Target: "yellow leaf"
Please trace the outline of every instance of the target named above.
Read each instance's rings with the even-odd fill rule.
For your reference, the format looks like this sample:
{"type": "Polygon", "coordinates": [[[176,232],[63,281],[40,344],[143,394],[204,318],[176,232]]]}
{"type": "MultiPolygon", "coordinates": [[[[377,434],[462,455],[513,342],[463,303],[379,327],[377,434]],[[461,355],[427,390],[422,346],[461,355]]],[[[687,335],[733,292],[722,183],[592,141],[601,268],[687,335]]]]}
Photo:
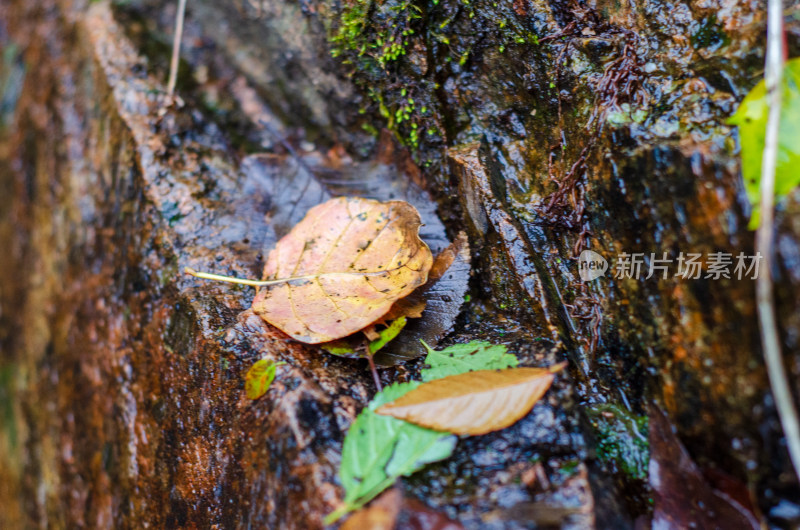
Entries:
{"type": "Polygon", "coordinates": [[[265,394],[271,385],[275,377],[277,367],[287,363],[281,362],[276,362],[271,359],[260,359],[249,368],[245,376],[245,391],[248,398],[254,400],[259,398],[265,394]]]}
{"type": "Polygon", "coordinates": [[[466,244],[466,235],[461,232],[455,242],[451,244],[443,250],[434,258],[432,266],[429,272],[426,284],[416,290],[408,296],[397,301],[382,319],[383,323],[388,323],[401,317],[414,318],[421,318],[426,307],[427,301],[425,297],[425,291],[430,288],[440,280],[452,265],[458,254],[466,244]]]}
{"type": "Polygon", "coordinates": [[[442,378],[421,385],[392,402],[377,409],[376,413],[394,417],[428,428],[460,434],[479,435],[505,428],[513,424],[528,413],[551,385],[555,373],[563,368],[565,363],[548,368],[515,368],[503,370],[479,370],[442,378]]]}
{"type": "Polygon", "coordinates": [[[264,269],[264,279],[276,281],[261,288],[254,299],[252,307],[256,314],[299,341],[316,344],[344,337],[362,329],[379,319],[389,311],[394,303],[425,283],[433,261],[429,247],[419,238],[420,216],[414,207],[403,201],[380,202],[361,198],[336,198],[314,207],[276,246],[270,253],[264,269]]]}

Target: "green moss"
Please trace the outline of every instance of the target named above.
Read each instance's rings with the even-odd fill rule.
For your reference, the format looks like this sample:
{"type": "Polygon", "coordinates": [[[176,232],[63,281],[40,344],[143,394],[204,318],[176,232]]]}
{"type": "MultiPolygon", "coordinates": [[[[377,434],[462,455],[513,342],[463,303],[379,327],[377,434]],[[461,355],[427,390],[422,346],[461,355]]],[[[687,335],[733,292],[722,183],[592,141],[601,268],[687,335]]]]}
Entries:
{"type": "Polygon", "coordinates": [[[410,27],[412,21],[421,18],[421,10],[409,0],[380,2],[369,0],[354,0],[343,7],[339,15],[339,25],[330,33],[329,40],[332,45],[331,53],[335,57],[343,57],[347,63],[353,64],[359,69],[384,68],[391,62],[406,54],[408,43],[407,38],[414,34],[414,29],[410,27]]]}
{"type": "Polygon", "coordinates": [[[594,428],[597,441],[596,449],[599,460],[616,471],[634,479],[642,480],[647,478],[649,460],[649,445],[647,437],[648,421],[647,416],[637,416],[615,405],[607,404],[600,404],[587,407],[587,412],[594,428]]]}
{"type": "Polygon", "coordinates": [[[17,425],[13,405],[14,401],[14,386],[17,374],[17,369],[15,364],[9,363],[0,365],[0,424],[8,442],[9,448],[13,449],[17,447],[18,440],[17,425]]]}
{"type": "Polygon", "coordinates": [[[346,0],[332,4],[325,17],[331,51],[348,69],[348,74],[372,102],[365,114],[380,115],[386,123],[371,125],[377,129],[385,127],[410,149],[415,159],[424,159],[422,152],[442,145],[445,134],[443,124],[458,127],[463,120],[461,116],[441,116],[436,80],[449,75],[457,76],[469,70],[475,57],[481,57],[481,51],[491,48],[496,52],[517,54],[538,43],[538,38],[528,17],[518,17],[510,5],[469,0],[452,0],[445,2],[426,0],[346,0]],[[429,60],[442,67],[435,77],[427,70],[429,60]],[[496,29],[495,36],[486,40],[486,28],[496,29]]]}

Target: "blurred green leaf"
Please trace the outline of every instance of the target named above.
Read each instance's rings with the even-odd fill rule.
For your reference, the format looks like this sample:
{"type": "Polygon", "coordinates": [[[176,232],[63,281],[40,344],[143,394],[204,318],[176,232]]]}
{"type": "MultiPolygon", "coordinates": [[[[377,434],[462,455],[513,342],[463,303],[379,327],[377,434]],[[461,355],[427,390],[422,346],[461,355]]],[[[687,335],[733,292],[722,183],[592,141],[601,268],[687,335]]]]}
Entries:
{"type": "MultiPolygon", "coordinates": [[[[756,229],[759,224],[759,216],[761,168],[768,115],[768,108],[765,82],[761,80],[744,99],[734,115],[728,120],[729,124],[738,126],[741,149],[742,171],[746,192],[752,207],[752,213],[749,225],[749,229],[756,229]]],[[[775,188],[776,197],[785,196],[800,183],[800,143],[798,139],[800,135],[800,58],[788,60],[784,72],[783,89],[775,188]]]]}

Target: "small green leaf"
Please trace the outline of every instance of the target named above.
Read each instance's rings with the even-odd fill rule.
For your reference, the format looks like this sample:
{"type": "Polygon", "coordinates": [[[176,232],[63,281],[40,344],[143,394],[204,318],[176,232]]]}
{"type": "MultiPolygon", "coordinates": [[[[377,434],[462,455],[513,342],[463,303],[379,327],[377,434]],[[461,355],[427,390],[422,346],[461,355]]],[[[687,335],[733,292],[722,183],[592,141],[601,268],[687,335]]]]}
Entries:
{"type": "Polygon", "coordinates": [[[503,369],[517,366],[518,362],[515,356],[507,353],[505,345],[494,345],[487,342],[474,341],[469,343],[453,345],[440,351],[433,350],[425,343],[428,353],[424,362],[430,367],[421,371],[423,381],[427,382],[432,380],[476,370],[503,369]]]}
{"type": "Polygon", "coordinates": [[[275,377],[277,367],[286,363],[282,362],[276,363],[271,359],[261,359],[252,365],[245,375],[245,389],[247,397],[254,400],[259,398],[265,394],[271,385],[275,377]]]}
{"type": "MultiPolygon", "coordinates": [[[[768,115],[768,108],[765,82],[761,80],[746,96],[733,116],[728,120],[729,124],[738,126],[741,149],[742,171],[746,192],[752,207],[752,213],[749,225],[749,229],[756,229],[759,224],[759,213],[761,169],[768,115]]],[[[796,141],[800,134],[800,57],[787,61],[784,76],[777,166],[776,170],[775,193],[776,197],[785,196],[800,183],[800,144],[796,141]]]]}
{"type": "Polygon", "coordinates": [[[410,475],[428,463],[444,459],[451,455],[456,443],[456,436],[420,427],[404,421],[376,414],[375,409],[382,405],[393,401],[418,386],[418,382],[393,384],[377,394],[368,407],[362,411],[350,428],[345,438],[339,475],[346,492],[343,506],[328,516],[324,522],[329,525],[345,514],[364,505],[393,483],[398,477],[410,475]]]}
{"type": "Polygon", "coordinates": [[[358,353],[358,344],[351,336],[321,344],[322,349],[334,355],[349,358],[359,358],[364,356],[358,353]]]}
{"type": "Polygon", "coordinates": [[[381,336],[377,339],[370,342],[368,349],[370,355],[373,355],[389,342],[395,338],[405,326],[407,322],[406,316],[402,316],[393,321],[384,329],[377,333],[381,336]]]}
{"type": "Polygon", "coordinates": [[[379,338],[366,344],[363,336],[359,333],[333,341],[320,344],[321,347],[328,352],[335,355],[348,358],[364,358],[368,355],[374,355],[389,342],[397,336],[407,323],[406,317],[401,317],[394,320],[386,327],[378,332],[379,338]]]}

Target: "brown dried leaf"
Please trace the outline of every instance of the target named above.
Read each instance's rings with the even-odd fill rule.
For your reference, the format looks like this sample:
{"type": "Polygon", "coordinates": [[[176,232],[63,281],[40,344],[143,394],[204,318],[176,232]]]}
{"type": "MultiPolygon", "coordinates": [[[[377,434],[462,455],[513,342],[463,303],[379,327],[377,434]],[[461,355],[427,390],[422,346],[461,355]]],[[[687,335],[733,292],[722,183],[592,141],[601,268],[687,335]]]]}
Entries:
{"type": "Polygon", "coordinates": [[[316,344],[344,337],[362,329],[384,316],[396,301],[406,296],[425,282],[433,260],[429,248],[419,237],[420,217],[415,208],[404,201],[381,202],[360,198],[336,198],[314,207],[271,251],[264,269],[264,280],[282,280],[277,283],[260,288],[253,302],[253,312],[299,341],[316,344]]]}
{"type": "Polygon", "coordinates": [[[404,496],[400,489],[395,487],[384,492],[367,506],[354,513],[342,526],[341,530],[443,530],[463,530],[463,526],[458,522],[450,519],[444,514],[430,508],[420,501],[416,499],[404,496]]]}
{"type": "Polygon", "coordinates": [[[426,354],[422,341],[435,348],[439,340],[451,330],[465,300],[470,276],[470,249],[466,234],[461,231],[450,245],[437,255],[428,276],[428,281],[409,296],[397,302],[389,313],[393,313],[398,306],[405,307],[405,312],[418,301],[424,302],[422,318],[409,323],[404,332],[393,341],[376,356],[375,363],[381,365],[391,365],[426,354]]]}
{"type": "Polygon", "coordinates": [[[377,498],[367,507],[361,509],[348,518],[346,522],[342,525],[341,530],[361,530],[365,529],[378,530],[394,530],[403,501],[403,496],[401,491],[395,487],[382,494],[377,498]]]}
{"type": "Polygon", "coordinates": [[[649,467],[650,483],[653,489],[654,502],[652,528],[750,529],[755,530],[763,527],[754,512],[749,508],[750,502],[741,503],[736,499],[711,487],[706,480],[673,430],[668,418],[659,408],[654,406],[650,409],[649,417],[651,457],[649,467]]]}
{"type": "MultiPolygon", "coordinates": [[[[374,341],[380,338],[380,335],[376,328],[377,324],[372,324],[361,330],[364,335],[370,341],[374,341]]],[[[384,323],[385,318],[382,318],[380,324],[384,323]]]]}
{"type": "Polygon", "coordinates": [[[550,386],[556,372],[563,368],[564,363],[548,368],[517,368],[502,370],[482,370],[451,376],[425,383],[394,401],[377,409],[377,413],[405,420],[428,428],[460,434],[478,435],[506,428],[527,414],[550,386]]]}

